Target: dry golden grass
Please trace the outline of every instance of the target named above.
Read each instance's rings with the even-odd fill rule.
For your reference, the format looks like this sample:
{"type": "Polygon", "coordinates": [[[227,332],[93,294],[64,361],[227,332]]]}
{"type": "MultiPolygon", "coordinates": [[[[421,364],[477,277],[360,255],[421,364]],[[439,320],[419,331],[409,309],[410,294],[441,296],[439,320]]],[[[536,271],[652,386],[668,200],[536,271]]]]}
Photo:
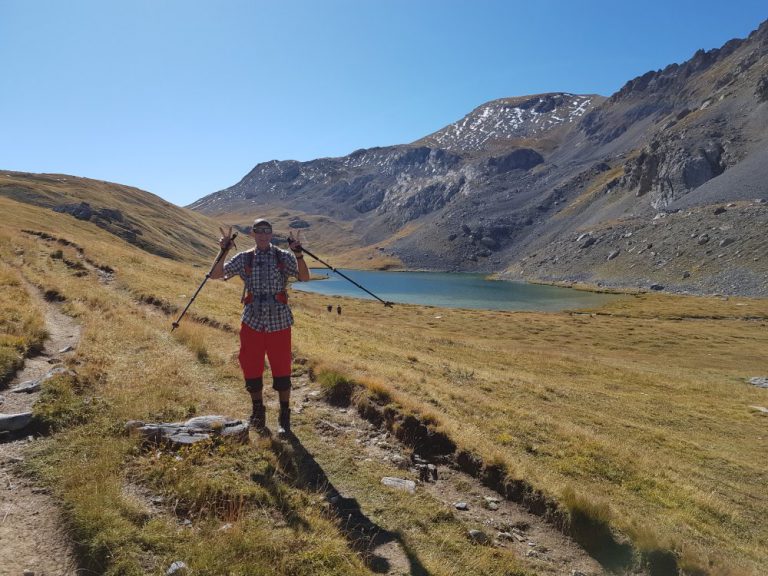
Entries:
{"type": "Polygon", "coordinates": [[[40,350],[46,337],[43,314],[40,309],[30,297],[21,280],[20,274],[5,262],[0,261],[0,385],[5,384],[23,364],[23,358],[29,354],[40,350]]]}
{"type": "Polygon", "coordinates": [[[730,566],[765,567],[768,561],[763,544],[767,537],[764,460],[768,453],[764,416],[749,407],[766,404],[765,391],[746,385],[747,378],[765,373],[765,352],[768,348],[768,304],[765,300],[668,297],[653,295],[628,296],[592,314],[497,313],[398,306],[391,310],[367,301],[344,301],[344,315],[327,315],[320,298],[300,297],[298,344],[307,355],[347,367],[350,378],[385,380],[395,394],[439,413],[442,426],[458,444],[486,456],[502,453],[511,472],[556,497],[573,490],[581,497],[608,502],[612,524],[631,534],[652,532],[678,549],[695,546],[730,566]]]}
{"type": "MultiPolygon", "coordinates": [[[[671,547],[689,570],[706,566],[705,573],[760,574],[768,565],[768,498],[765,494],[766,418],[749,406],[766,406],[766,392],[745,384],[748,377],[765,375],[768,344],[768,301],[632,294],[590,313],[532,313],[449,310],[418,306],[385,307],[369,301],[342,299],[343,315],[327,314],[328,297],[294,291],[291,297],[297,322],[294,338],[297,352],[432,420],[462,448],[473,451],[558,500],[598,511],[614,527],[633,537],[640,548],[671,547]]],[[[183,489],[162,460],[143,459],[114,424],[130,418],[168,420],[204,413],[223,413],[247,416],[237,360],[237,334],[185,319],[179,332],[169,333],[171,318],[156,307],[138,304],[142,296],[173,310],[183,307],[208,270],[155,257],[113,239],[91,225],[0,198],[0,209],[9,214],[0,237],[0,257],[34,283],[66,296],[65,309],[82,320],[85,329],[78,352],[80,389],[104,399],[100,418],[60,435],[59,452],[49,453],[42,468],[70,506],[89,543],[121,551],[109,566],[160,565],[183,547],[202,566],[221,566],[203,542],[212,537],[233,555],[256,520],[247,513],[238,516],[231,541],[216,531],[223,521],[219,514],[202,515],[200,530],[174,544],[164,520],[140,521],[120,489],[128,479],[172,494],[183,489]],[[52,243],[21,233],[22,229],[40,230],[79,244],[89,259],[117,270],[113,280],[103,283],[92,270],[80,277],[60,259],[51,258],[52,243]],[[87,453],[86,469],[68,470],[87,453]]],[[[280,558],[299,540],[311,559],[328,561],[318,573],[366,573],[332,522],[317,515],[316,504],[297,488],[285,484],[283,504],[312,528],[265,557],[280,558]]],[[[240,285],[209,281],[190,313],[233,327],[238,323],[240,285]]],[[[423,536],[411,540],[436,573],[450,573],[448,550],[458,545],[457,558],[467,553],[448,535],[430,543],[428,522],[423,536]]],[[[366,491],[381,471],[372,466],[345,477],[354,490],[366,491]]],[[[267,503],[260,495],[242,493],[233,480],[231,492],[215,494],[226,502],[267,503]]],[[[203,458],[213,477],[230,455],[211,453],[203,458]]],[[[432,519],[437,513],[426,501],[399,520],[412,522],[417,511],[432,519]]],[[[249,474],[265,463],[280,466],[265,450],[262,460],[246,465],[249,474]]],[[[351,467],[341,456],[325,472],[342,474],[351,467]]],[[[456,525],[435,521],[434,535],[456,532],[456,525]]],[[[204,474],[200,494],[189,501],[207,501],[204,474]]],[[[480,559],[492,572],[493,556],[480,559]]],[[[275,573],[294,573],[294,564],[275,573]]],[[[75,401],[67,410],[82,410],[75,401]]]]}

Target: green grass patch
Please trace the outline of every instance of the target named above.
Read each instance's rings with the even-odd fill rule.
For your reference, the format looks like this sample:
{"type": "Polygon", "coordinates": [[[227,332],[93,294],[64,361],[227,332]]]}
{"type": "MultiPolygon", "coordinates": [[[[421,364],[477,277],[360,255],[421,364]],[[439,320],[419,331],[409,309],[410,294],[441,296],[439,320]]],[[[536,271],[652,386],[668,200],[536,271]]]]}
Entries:
{"type": "Polygon", "coordinates": [[[329,369],[325,369],[316,373],[316,378],[320,385],[322,396],[330,403],[339,406],[349,406],[356,386],[354,382],[346,376],[335,370],[329,369]]]}
{"type": "Polygon", "coordinates": [[[228,521],[234,521],[260,506],[276,506],[279,499],[279,483],[275,476],[275,463],[251,447],[225,443],[216,445],[210,442],[202,442],[178,451],[150,450],[137,459],[134,465],[134,476],[160,494],[173,499],[175,513],[181,516],[198,518],[213,517],[228,521]]]}
{"type": "Polygon", "coordinates": [[[98,414],[103,414],[107,407],[105,399],[86,394],[87,386],[74,374],[65,372],[54,375],[43,383],[41,393],[33,408],[35,418],[40,425],[49,430],[58,431],[89,422],[98,414]]]}

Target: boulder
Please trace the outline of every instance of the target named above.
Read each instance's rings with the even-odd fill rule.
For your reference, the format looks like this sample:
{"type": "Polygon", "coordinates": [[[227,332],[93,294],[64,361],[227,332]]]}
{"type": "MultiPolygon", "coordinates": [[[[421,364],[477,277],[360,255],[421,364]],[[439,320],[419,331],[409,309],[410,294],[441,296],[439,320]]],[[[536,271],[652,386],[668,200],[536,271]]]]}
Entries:
{"type": "Polygon", "coordinates": [[[0,432],[12,432],[20,430],[29,425],[33,416],[33,412],[23,412],[25,413],[9,414],[0,414],[0,432]]]}
{"type": "Polygon", "coordinates": [[[498,242],[491,237],[486,237],[480,238],[480,243],[490,249],[496,249],[498,246],[498,242]]]}
{"type": "Polygon", "coordinates": [[[590,236],[591,237],[586,238],[582,244],[580,245],[580,249],[584,249],[589,247],[595,244],[596,240],[595,238],[590,236]]]}
{"type": "Polygon", "coordinates": [[[416,485],[414,481],[410,480],[403,479],[391,477],[384,477],[381,479],[381,483],[386,486],[400,490],[406,491],[411,493],[415,492],[416,485]]]}

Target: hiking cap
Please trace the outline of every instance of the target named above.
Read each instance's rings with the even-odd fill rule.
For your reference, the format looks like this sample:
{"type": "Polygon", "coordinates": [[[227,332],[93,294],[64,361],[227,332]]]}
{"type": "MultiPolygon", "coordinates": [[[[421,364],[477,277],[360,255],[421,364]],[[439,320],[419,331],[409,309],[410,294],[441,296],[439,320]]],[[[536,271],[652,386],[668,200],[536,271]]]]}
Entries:
{"type": "Polygon", "coordinates": [[[267,228],[272,229],[272,226],[270,222],[265,219],[261,218],[257,218],[253,223],[252,228],[254,230],[258,227],[263,228],[267,228]]]}

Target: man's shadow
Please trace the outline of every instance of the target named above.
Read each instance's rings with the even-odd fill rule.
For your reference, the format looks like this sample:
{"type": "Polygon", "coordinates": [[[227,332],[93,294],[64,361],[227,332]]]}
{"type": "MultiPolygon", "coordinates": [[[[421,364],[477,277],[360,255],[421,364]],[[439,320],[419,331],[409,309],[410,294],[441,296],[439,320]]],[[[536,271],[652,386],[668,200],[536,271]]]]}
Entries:
{"type": "Polygon", "coordinates": [[[311,489],[322,493],[332,513],[338,521],[338,525],[354,550],[360,553],[367,566],[375,573],[387,573],[391,567],[389,560],[383,556],[376,553],[376,549],[391,542],[397,543],[404,553],[409,563],[411,576],[429,576],[428,572],[411,549],[405,544],[400,533],[385,530],[365,515],[356,499],[344,497],[333,485],[322,468],[302,444],[298,437],[292,434],[283,441],[272,440],[272,448],[279,457],[283,471],[288,474],[298,487],[311,489]]]}

